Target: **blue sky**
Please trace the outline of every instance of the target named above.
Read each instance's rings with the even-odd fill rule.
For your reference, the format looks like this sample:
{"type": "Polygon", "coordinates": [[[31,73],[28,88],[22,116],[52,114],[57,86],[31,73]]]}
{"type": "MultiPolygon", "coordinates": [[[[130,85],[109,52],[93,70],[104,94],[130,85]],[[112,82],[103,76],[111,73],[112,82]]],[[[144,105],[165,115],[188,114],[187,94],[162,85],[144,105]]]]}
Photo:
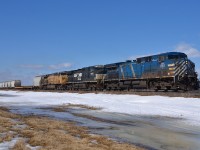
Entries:
{"type": "Polygon", "coordinates": [[[86,66],[122,61],[140,56],[159,53],[169,51],[181,51],[187,53],[190,59],[196,63],[196,68],[200,73],[200,17],[199,0],[113,0],[16,0],[0,0],[0,6],[0,81],[17,79],[21,79],[24,84],[31,84],[33,76],[53,72],[80,68],[86,66]]]}

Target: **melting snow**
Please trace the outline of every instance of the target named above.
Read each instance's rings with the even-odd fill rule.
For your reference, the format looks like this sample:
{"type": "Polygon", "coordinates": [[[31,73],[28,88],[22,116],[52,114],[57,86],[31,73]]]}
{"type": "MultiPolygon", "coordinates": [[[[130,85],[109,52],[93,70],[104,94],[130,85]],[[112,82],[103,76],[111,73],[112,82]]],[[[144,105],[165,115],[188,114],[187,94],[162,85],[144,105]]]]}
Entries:
{"type": "Polygon", "coordinates": [[[176,117],[186,119],[188,123],[195,125],[200,125],[200,99],[198,98],[169,97],[159,96],[149,96],[127,95],[103,94],[95,94],[91,93],[87,94],[67,93],[62,93],[40,92],[28,92],[6,91],[0,91],[0,94],[14,95],[16,96],[5,96],[7,97],[0,96],[0,105],[9,106],[37,106],[60,105],[69,103],[76,104],[81,104],[99,107],[103,108],[103,111],[122,113],[130,114],[135,115],[155,115],[172,117],[176,117]]]}

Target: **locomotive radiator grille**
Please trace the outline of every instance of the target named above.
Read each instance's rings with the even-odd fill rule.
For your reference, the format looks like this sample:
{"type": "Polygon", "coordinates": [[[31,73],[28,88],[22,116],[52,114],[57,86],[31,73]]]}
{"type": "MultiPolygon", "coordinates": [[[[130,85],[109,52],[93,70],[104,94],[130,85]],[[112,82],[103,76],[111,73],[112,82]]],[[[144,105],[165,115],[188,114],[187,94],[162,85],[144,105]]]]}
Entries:
{"type": "Polygon", "coordinates": [[[185,61],[184,60],[180,60],[182,61],[176,62],[175,67],[175,72],[174,70],[175,74],[173,75],[178,76],[184,76],[187,70],[187,66],[185,61]]]}

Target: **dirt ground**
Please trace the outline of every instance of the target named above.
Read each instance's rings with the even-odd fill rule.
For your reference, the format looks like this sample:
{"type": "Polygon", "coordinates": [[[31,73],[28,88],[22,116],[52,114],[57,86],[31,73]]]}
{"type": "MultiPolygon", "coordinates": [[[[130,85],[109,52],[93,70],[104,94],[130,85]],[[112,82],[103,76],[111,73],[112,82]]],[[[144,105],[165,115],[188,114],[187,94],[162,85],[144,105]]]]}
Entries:
{"type": "Polygon", "coordinates": [[[1,107],[0,108],[0,142],[10,141],[14,138],[19,138],[19,139],[11,150],[30,150],[30,146],[36,147],[40,150],[123,150],[140,150],[144,149],[136,146],[124,143],[119,143],[106,137],[98,135],[90,134],[87,128],[77,126],[75,123],[56,120],[50,118],[39,116],[23,116],[11,113],[7,108],[1,107]]]}

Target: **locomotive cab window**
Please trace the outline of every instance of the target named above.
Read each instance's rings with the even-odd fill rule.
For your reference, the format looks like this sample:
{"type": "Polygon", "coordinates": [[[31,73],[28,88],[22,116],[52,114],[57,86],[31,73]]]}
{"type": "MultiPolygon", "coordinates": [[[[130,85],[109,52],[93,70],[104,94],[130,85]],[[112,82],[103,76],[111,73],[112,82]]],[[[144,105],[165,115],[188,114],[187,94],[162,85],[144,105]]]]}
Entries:
{"type": "Polygon", "coordinates": [[[187,57],[187,55],[183,54],[179,56],[181,57],[179,58],[183,58],[186,59],[187,57]]]}
{"type": "Polygon", "coordinates": [[[180,57],[177,55],[168,55],[168,59],[170,60],[177,59],[180,57]]]}
{"type": "Polygon", "coordinates": [[[141,63],[142,59],[140,58],[138,58],[137,61],[137,63],[141,63]]]}
{"type": "Polygon", "coordinates": [[[151,62],[152,61],[152,57],[145,57],[145,62],[151,62]]]}
{"type": "Polygon", "coordinates": [[[165,60],[165,56],[159,56],[158,60],[160,61],[158,62],[161,62],[165,60]]]}

